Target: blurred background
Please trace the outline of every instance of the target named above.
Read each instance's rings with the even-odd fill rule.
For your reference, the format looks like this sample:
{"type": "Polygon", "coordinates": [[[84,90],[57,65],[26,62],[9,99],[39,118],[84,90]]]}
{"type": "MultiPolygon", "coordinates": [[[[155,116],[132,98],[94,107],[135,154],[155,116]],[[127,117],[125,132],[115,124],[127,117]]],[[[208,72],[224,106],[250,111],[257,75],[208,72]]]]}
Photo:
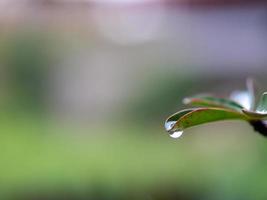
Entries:
{"type": "Polygon", "coordinates": [[[81,200],[85,199],[104,200],[118,199],[159,200],[175,199],[188,200],[239,200],[267,199],[267,141],[244,122],[236,121],[214,123],[187,130],[179,140],[171,139],[164,130],[163,125],[167,116],[184,107],[181,102],[183,97],[204,92],[212,92],[219,95],[228,95],[231,90],[244,89],[246,77],[254,77],[267,91],[267,3],[263,0],[0,0],[0,195],[1,199],[22,200],[81,200]]]}

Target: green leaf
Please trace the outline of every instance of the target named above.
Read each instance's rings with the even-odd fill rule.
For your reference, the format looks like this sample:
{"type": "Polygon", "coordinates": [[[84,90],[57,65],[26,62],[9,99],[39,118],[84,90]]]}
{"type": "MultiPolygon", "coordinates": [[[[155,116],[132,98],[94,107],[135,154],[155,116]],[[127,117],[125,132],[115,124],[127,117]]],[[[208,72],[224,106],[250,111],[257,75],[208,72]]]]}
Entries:
{"type": "Polygon", "coordinates": [[[185,109],[178,112],[174,114],[169,117],[168,118],[165,122],[165,129],[168,131],[172,129],[174,125],[177,121],[178,120],[183,116],[197,109],[195,107],[195,109],[193,108],[191,109],[185,109]]]}
{"type": "Polygon", "coordinates": [[[176,119],[176,122],[172,125],[171,129],[170,129],[166,131],[173,132],[174,132],[178,130],[183,130],[194,126],[216,121],[227,120],[238,119],[243,120],[247,120],[247,117],[243,114],[232,110],[220,108],[198,108],[196,109],[195,109],[190,112],[183,112],[185,113],[178,112],[178,113],[171,116],[171,119],[176,119]]]}
{"type": "Polygon", "coordinates": [[[186,98],[182,101],[186,104],[190,104],[196,106],[205,106],[210,107],[208,106],[215,107],[226,108],[235,110],[240,112],[243,108],[240,104],[236,103],[236,102],[229,99],[220,98],[211,96],[199,95],[188,98],[186,98]]]}
{"type": "Polygon", "coordinates": [[[256,112],[262,114],[267,114],[267,92],[266,92],[262,94],[260,101],[257,107],[256,112]]]}

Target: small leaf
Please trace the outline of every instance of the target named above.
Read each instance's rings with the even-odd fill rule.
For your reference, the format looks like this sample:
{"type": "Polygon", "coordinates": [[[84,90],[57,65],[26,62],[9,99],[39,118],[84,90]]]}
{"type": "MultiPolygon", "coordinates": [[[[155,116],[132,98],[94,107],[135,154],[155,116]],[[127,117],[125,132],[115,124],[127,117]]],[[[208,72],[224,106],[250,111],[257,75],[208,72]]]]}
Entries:
{"type": "Polygon", "coordinates": [[[262,114],[267,114],[267,92],[266,92],[262,94],[260,101],[257,107],[256,112],[262,114]]]}
{"type": "Polygon", "coordinates": [[[210,96],[209,96],[200,95],[189,98],[185,98],[183,102],[186,104],[190,104],[196,106],[205,106],[210,107],[208,106],[216,107],[232,109],[237,111],[241,111],[243,108],[242,106],[234,101],[227,99],[210,96]]]}
{"type": "MultiPolygon", "coordinates": [[[[217,121],[234,119],[247,120],[247,117],[243,114],[232,110],[220,108],[199,108],[194,110],[183,115],[177,114],[180,115],[176,118],[177,120],[175,124],[174,123],[171,130],[167,130],[170,132],[173,132],[177,130],[182,130],[198,125],[217,121]]],[[[172,117],[173,119],[177,116],[173,115],[172,117]]]]}

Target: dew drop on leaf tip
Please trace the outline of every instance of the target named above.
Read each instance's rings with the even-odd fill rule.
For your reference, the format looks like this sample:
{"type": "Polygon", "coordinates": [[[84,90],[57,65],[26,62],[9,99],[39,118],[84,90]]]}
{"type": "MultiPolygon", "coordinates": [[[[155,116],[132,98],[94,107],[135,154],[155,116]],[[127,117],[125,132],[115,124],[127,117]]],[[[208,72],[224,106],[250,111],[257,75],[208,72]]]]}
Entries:
{"type": "Polygon", "coordinates": [[[182,136],[183,132],[182,130],[174,130],[176,131],[171,130],[174,126],[176,122],[177,121],[167,121],[165,124],[165,128],[168,133],[169,133],[170,137],[176,139],[182,136]]]}

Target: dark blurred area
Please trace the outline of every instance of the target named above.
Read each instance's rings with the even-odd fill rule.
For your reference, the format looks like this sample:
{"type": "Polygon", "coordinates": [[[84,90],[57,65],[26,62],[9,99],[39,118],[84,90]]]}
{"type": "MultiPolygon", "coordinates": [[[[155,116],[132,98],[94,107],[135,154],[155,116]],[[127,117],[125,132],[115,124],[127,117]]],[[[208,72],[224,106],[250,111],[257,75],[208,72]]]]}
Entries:
{"type": "Polygon", "coordinates": [[[197,200],[202,199],[209,200],[256,200],[266,199],[267,175],[267,141],[242,122],[222,122],[189,129],[180,140],[172,140],[164,130],[163,124],[166,117],[182,108],[182,99],[187,96],[208,92],[223,96],[229,95],[232,90],[244,90],[246,77],[253,77],[263,90],[267,90],[267,8],[267,2],[262,0],[82,0],[0,0],[0,191],[0,199],[23,200],[74,200],[93,199],[99,200],[122,199],[155,200],[197,200]]]}

